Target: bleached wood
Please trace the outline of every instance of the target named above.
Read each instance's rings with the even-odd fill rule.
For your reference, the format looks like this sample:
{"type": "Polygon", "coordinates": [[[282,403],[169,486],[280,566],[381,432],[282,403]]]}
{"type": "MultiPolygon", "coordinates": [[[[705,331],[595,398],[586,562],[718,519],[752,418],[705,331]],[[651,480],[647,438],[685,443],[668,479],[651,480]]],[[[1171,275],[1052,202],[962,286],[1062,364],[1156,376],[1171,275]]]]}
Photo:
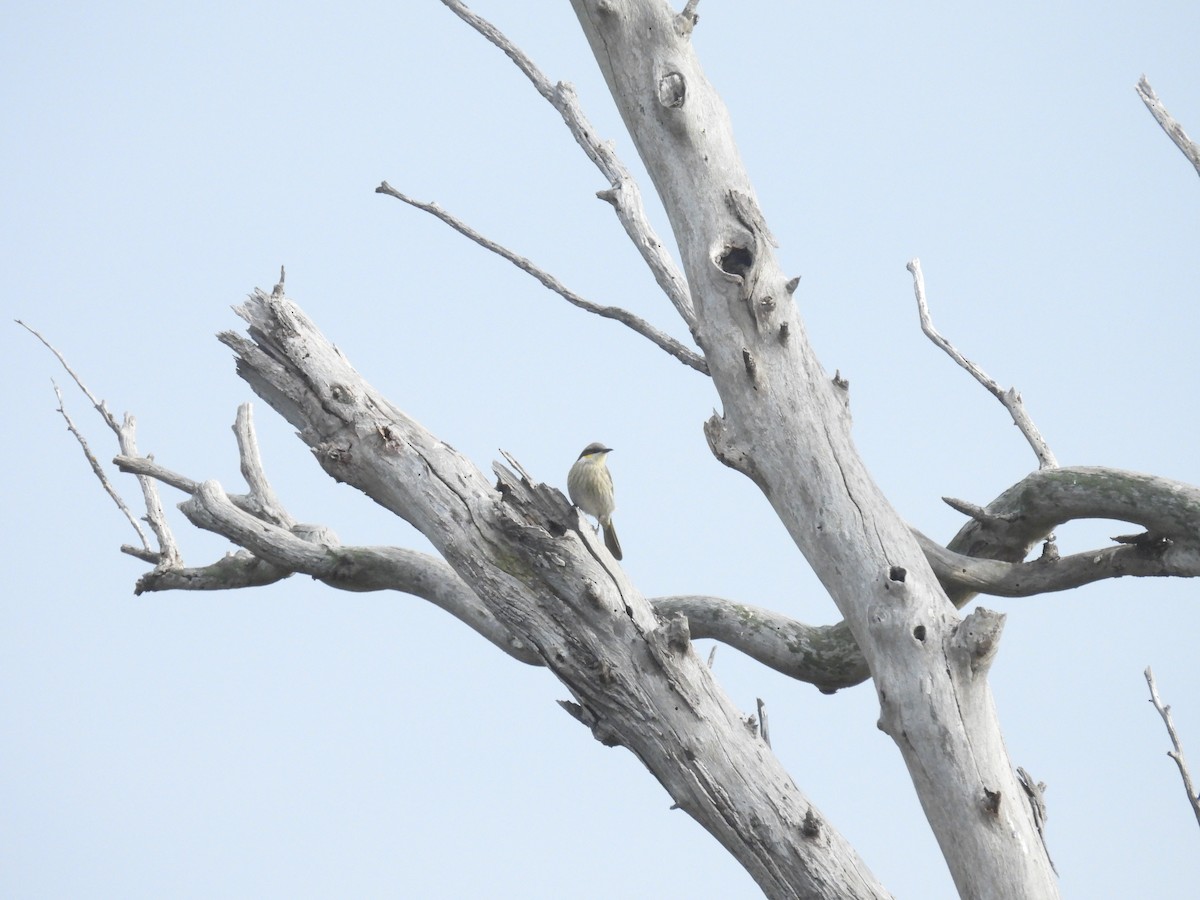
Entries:
{"type": "Polygon", "coordinates": [[[253,422],[252,404],[243,402],[239,406],[233,429],[238,442],[240,469],[249,490],[249,496],[259,517],[265,520],[291,529],[297,523],[282,505],[271,486],[263,465],[253,422]]]}
{"type": "Polygon", "coordinates": [[[928,304],[920,260],[915,258],[908,263],[907,268],[912,275],[922,331],[936,345],[991,393],[1008,411],[1014,422],[1033,450],[1041,468],[1057,467],[1058,463],[1048,444],[1026,409],[1020,393],[1014,388],[1004,389],[979,366],[967,358],[947,339],[934,326],[928,304]]]}
{"type": "Polygon", "coordinates": [[[1151,114],[1171,140],[1200,174],[1200,145],[1190,139],[1183,127],[1167,110],[1144,74],[1137,81],[1136,90],[1151,114]]]}
{"type": "Polygon", "coordinates": [[[666,208],[692,291],[697,319],[695,332],[721,400],[723,415],[711,418],[705,431],[716,456],[757,483],[836,603],[867,660],[880,701],[880,726],[896,741],[962,897],[1023,898],[1057,896],[1055,879],[1007,755],[985,675],[1000,629],[994,624],[984,633],[960,620],[913,537],[870,478],[852,443],[844,403],[811,350],[734,141],[726,108],[703,74],[690,42],[676,29],[672,10],[659,0],[571,0],[624,121],[666,208]]]}
{"type": "Polygon", "coordinates": [[[1151,667],[1147,666],[1144,672],[1151,695],[1151,702],[1162,718],[1172,744],[1172,750],[1168,751],[1168,756],[1175,762],[1180,774],[1188,801],[1199,824],[1200,822],[1200,797],[1197,793],[1195,785],[1186,761],[1182,745],[1171,714],[1171,707],[1163,703],[1159,695],[1151,667]]]}
{"type": "MultiPolygon", "coordinates": [[[[580,701],[566,706],[602,740],[629,746],[689,812],[717,835],[772,896],[879,896],[882,892],[847,847],[796,790],[711,681],[699,677],[690,639],[714,636],[789,674],[831,690],[864,680],[873,668],[885,722],[911,765],[931,767],[913,778],[965,896],[1040,896],[1038,852],[1023,871],[1010,857],[1025,835],[1010,787],[991,779],[1006,764],[984,678],[997,648],[1004,617],[981,609],[958,621],[930,575],[960,608],[977,590],[1023,596],[1125,574],[1196,575],[1199,501],[1194,488],[1115,470],[1065,469],[1023,481],[985,508],[959,503],[972,520],[947,548],[908,532],[869,481],[850,444],[844,380],[828,382],[812,354],[790,300],[797,279],[782,281],[770,249],[775,244],[736,155],[721,104],[704,81],[686,42],[696,21],[694,0],[678,16],[649,3],[576,0],[586,27],[619,38],[598,54],[621,103],[641,102],[635,135],[671,212],[701,308],[699,315],[659,243],[634,233],[666,293],[713,360],[725,412],[706,428],[714,453],[761,485],[847,616],[847,622],[813,628],[771,611],[712,597],[640,598],[552,490],[501,467],[498,487],[376,395],[283,296],[282,285],[250,301],[251,341],[225,336],[242,355],[241,373],[296,425],[331,475],[354,475],[369,494],[419,525],[458,566],[398,548],[342,547],[328,528],[295,524],[269,489],[245,409],[237,431],[249,495],[229,495],[213,482],[192,481],[140,457],[119,458],[124,468],[191,493],[183,508],[195,525],[225,535],[246,548],[209,566],[187,569],[174,551],[129,550],[157,564],[138,589],[215,589],[266,584],[301,571],[344,590],[398,590],[424,597],[462,620],[519,660],[549,664],[580,701]],[[1059,522],[1091,516],[1129,519],[1149,530],[1092,553],[1019,562],[1059,522]],[[999,858],[973,880],[960,872],[996,843],[999,858]],[[947,748],[931,747],[935,726],[950,710],[947,748]],[[924,680],[932,669],[931,694],[924,698],[905,679],[924,680]],[[661,727],[675,732],[667,741],[641,734],[661,727]],[[944,758],[970,754],[976,770],[944,758]]],[[[531,76],[603,169],[607,145],[581,139],[574,93],[531,76]]],[[[630,180],[601,194],[622,212],[630,180]]],[[[131,416],[122,427],[88,394],[119,438],[134,433],[131,416]]],[[[685,348],[684,362],[706,372],[709,363],[685,348]]],[[[145,496],[153,520],[162,520],[156,491],[145,496]]]]}
{"type": "Polygon", "coordinates": [[[498,28],[458,0],[441,0],[447,7],[507,55],[540,93],[560,114],[572,136],[609,183],[609,187],[596,195],[611,205],[627,235],[645,261],[658,284],[689,328],[695,319],[685,279],[646,217],[639,186],[617,154],[612,144],[600,138],[596,129],[584,114],[572,85],[561,81],[554,84],[519,47],[498,28]]]}
{"type": "MultiPolygon", "coordinates": [[[[354,486],[419,529],[508,631],[537,653],[576,699],[570,709],[603,743],[628,747],[677,802],[724,845],[771,897],[830,898],[888,896],[845,841],[799,791],[762,740],[751,731],[692,650],[686,618],[662,620],[597,543],[593,531],[558,490],[532,483],[497,465],[498,485],[372,389],[303,313],[285,297],[258,292],[236,310],[249,323],[248,336],[225,332],[220,338],[236,352],[239,374],[295,427],[322,467],[333,477],[354,486]]],[[[208,505],[220,498],[215,485],[201,485],[193,500],[208,505]]],[[[238,540],[251,541],[259,527],[248,521],[238,540]]]]}
{"type": "Polygon", "coordinates": [[[376,188],[376,193],[387,195],[434,216],[477,244],[498,255],[532,276],[546,288],[558,294],[574,306],[603,317],[618,321],[640,334],[681,362],[706,375],[708,367],[700,355],[628,310],[617,306],[597,304],[582,297],[569,289],[554,277],[524,257],[486,237],[467,224],[436,204],[411,198],[391,186],[386,181],[376,188]]]}
{"type": "MultiPolygon", "coordinates": [[[[124,501],[107,481],[98,463],[80,434],[71,423],[72,432],[80,443],[95,473],[110,496],[121,510],[137,533],[142,543],[141,547],[122,547],[123,551],[164,568],[180,565],[181,559],[179,548],[165,518],[156,484],[152,478],[140,477],[139,481],[146,510],[145,520],[155,535],[158,550],[151,548],[144,532],[132,516],[124,501]]],[[[62,353],[45,339],[39,332],[20,320],[16,320],[19,325],[27,330],[53,354],[111,431],[115,434],[122,454],[137,455],[135,418],[127,413],[119,423],[105,403],[92,392],[67,362],[62,353]]],[[[60,393],[59,411],[66,417],[60,393]]]]}

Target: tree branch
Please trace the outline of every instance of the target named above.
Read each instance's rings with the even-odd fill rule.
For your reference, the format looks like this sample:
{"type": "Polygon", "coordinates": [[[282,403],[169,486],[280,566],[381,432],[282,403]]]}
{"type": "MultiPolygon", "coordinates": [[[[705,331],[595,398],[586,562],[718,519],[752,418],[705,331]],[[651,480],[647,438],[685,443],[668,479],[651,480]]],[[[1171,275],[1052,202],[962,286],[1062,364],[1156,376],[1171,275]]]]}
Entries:
{"type": "Polygon", "coordinates": [[[948,588],[1008,597],[1026,597],[1071,589],[1102,580],[1127,576],[1200,577],[1200,548],[1164,540],[1132,543],[1059,557],[1053,555],[1029,562],[1017,563],[971,557],[956,553],[917,532],[922,548],[942,583],[948,588]]]}
{"type": "MultiPolygon", "coordinates": [[[[954,606],[961,609],[979,593],[1018,597],[1068,589],[1106,578],[1128,577],[1200,576],[1200,555],[1196,536],[1200,534],[1200,488],[1154,476],[1101,467],[1070,467],[1035,471],[983,508],[955,500],[972,518],[944,548],[914,529],[913,533],[954,606]],[[1149,538],[1095,551],[1023,562],[1033,547],[1066,522],[1083,519],[1112,519],[1133,522],[1146,528],[1149,538]]],[[[845,622],[830,626],[807,626],[774,612],[718,598],[667,597],[655,602],[665,610],[679,610],[694,618],[693,636],[714,638],[781,672],[830,693],[859,684],[868,677],[865,659],[845,622]]]]}
{"type": "Polygon", "coordinates": [[[696,12],[699,0],[687,0],[683,9],[676,18],[677,27],[683,36],[689,36],[698,22],[699,16],[696,12]]]}
{"type": "Polygon", "coordinates": [[[1171,116],[1143,74],[1137,83],[1135,90],[1159,125],[1188,160],[1200,175],[1200,146],[1189,138],[1180,123],[1171,116]]]}
{"type": "MultiPolygon", "coordinates": [[[[661,622],[560,492],[495,467],[499,483],[495,488],[471,464],[375,392],[290,300],[257,292],[236,311],[249,323],[248,338],[228,331],[219,337],[237,353],[238,372],[255,391],[290,421],[328,474],[357,488],[419,529],[504,627],[538,654],[576,699],[568,708],[604,743],[626,745],[670,792],[676,803],[718,838],[772,897],[882,897],[886,895],[849,846],[800,793],[758,735],[753,735],[692,650],[685,618],[661,622]]],[[[195,498],[208,509],[217,492],[201,489],[195,498]]]]}
{"type": "MultiPolygon", "coordinates": [[[[521,662],[542,666],[542,660],[500,626],[461,578],[440,559],[413,551],[389,547],[341,547],[329,530],[297,525],[276,499],[271,502],[272,513],[264,512],[263,501],[252,495],[230,494],[212,484],[208,490],[220,490],[220,502],[208,493],[202,507],[184,503],[181,508],[194,525],[227,538],[244,549],[205,567],[159,568],[140,577],[134,593],[171,590],[218,590],[262,586],[301,572],[343,591],[395,590],[425,599],[458,619],[521,662]],[[322,541],[297,544],[296,531],[320,532],[322,541]],[[238,516],[226,511],[227,504],[239,511],[238,516]]],[[[668,619],[681,614],[688,617],[692,639],[713,638],[788,676],[811,684],[828,693],[866,681],[870,673],[845,624],[810,626],[767,609],[711,596],[670,596],[649,600],[659,618],[668,619]]],[[[153,478],[192,496],[201,495],[202,484],[147,458],[118,456],[113,460],[121,471],[153,478]]],[[[240,405],[236,424],[243,472],[252,471],[254,481],[269,491],[254,437],[250,404],[240,405]]]]}
{"type": "Polygon", "coordinates": [[[696,309],[698,343],[703,349],[723,410],[706,425],[706,435],[721,459],[754,479],[838,607],[868,663],[880,701],[880,727],[895,740],[962,896],[1055,897],[1055,881],[1037,832],[1008,759],[986,678],[987,648],[959,634],[963,627],[913,536],[871,478],[851,440],[843,394],[826,375],[809,344],[733,137],[727,109],[704,75],[691,43],[677,32],[672,11],[658,0],[571,0],[594,55],[670,218],[696,309]]]}
{"type": "Polygon", "coordinates": [[[1003,389],[978,366],[964,356],[934,328],[926,299],[924,281],[919,259],[913,259],[906,266],[912,275],[922,330],[931,340],[999,400],[1009,412],[1013,420],[1027,440],[1036,455],[1040,468],[1056,467],[1057,462],[1047,443],[1026,411],[1020,394],[1013,388],[1003,389]]]}
{"type": "Polygon", "coordinates": [[[267,523],[237,507],[215,481],[199,485],[194,495],[180,507],[195,526],[224,535],[276,569],[304,573],[333,587],[354,592],[393,590],[421,597],[453,615],[501,649],[524,663],[541,665],[541,658],[498,622],[463,581],[443,561],[429,555],[394,547],[342,547],[330,530],[322,530],[318,540],[298,537],[288,530],[267,523]]]}
{"type": "Polygon", "coordinates": [[[572,86],[563,82],[553,85],[531,60],[495,26],[457,0],[442,0],[448,8],[508,56],[541,94],[560,114],[572,135],[588,157],[609,182],[610,188],[596,195],[611,204],[621,224],[650,269],[656,281],[690,330],[694,324],[695,315],[685,280],[646,217],[640,191],[635,180],[617,156],[612,145],[596,137],[596,131],[581,109],[572,86]]]}
{"type": "Polygon", "coordinates": [[[386,181],[376,188],[377,193],[386,194],[433,215],[476,243],[507,260],[532,276],[544,286],[558,294],[575,306],[603,317],[618,321],[640,334],[686,365],[704,374],[709,374],[703,358],[670,336],[623,308],[596,304],[577,295],[551,275],[545,272],[530,261],[482,235],[436,204],[413,199],[393,188],[386,181]]]}
{"type": "MultiPolygon", "coordinates": [[[[309,564],[307,555],[295,559],[269,541],[205,567],[158,569],[141,577],[135,591],[236,589],[270,584],[299,571],[344,591],[395,590],[425,599],[459,619],[522,663],[541,666],[541,661],[496,623],[467,585],[441,560],[413,551],[387,547],[324,547],[325,556],[309,564]]],[[[681,614],[688,618],[692,639],[715,639],[784,674],[831,694],[869,679],[868,667],[845,622],[815,627],[763,607],[712,596],[678,595],[650,599],[655,611],[663,620],[681,614]]],[[[1064,590],[1104,579],[1128,576],[1200,576],[1200,554],[1193,543],[1179,539],[1143,540],[1059,558],[1045,557],[1025,564],[959,554],[914,531],[938,578],[960,608],[978,593],[1019,597],[1064,590]]],[[[1120,483],[1107,492],[1110,498],[1138,497],[1133,509],[1162,510],[1168,498],[1187,497],[1187,486],[1111,470],[1059,469],[1068,485],[1101,472],[1120,483]]],[[[296,524],[276,500],[270,516],[252,495],[223,494],[229,504],[268,524],[293,523],[282,529],[248,528],[248,533],[266,540],[277,533],[292,541],[296,532],[332,532],[296,524]]],[[[117,457],[114,461],[122,471],[148,476],[191,495],[197,493],[201,484],[146,458],[117,457]]],[[[1046,528],[1043,506],[1031,504],[1026,511],[1004,500],[1006,512],[994,515],[967,503],[982,524],[999,527],[1028,522],[1033,513],[1044,523],[1022,540],[1037,542],[1046,528]]],[[[243,469],[260,467],[247,403],[239,408],[237,429],[246,429],[239,441],[243,469]]],[[[1130,515],[1129,503],[1118,506],[1096,500],[1089,509],[1096,517],[1118,518],[1130,515]]],[[[198,525],[240,544],[238,533],[215,516],[198,525]]],[[[977,552],[1010,555],[1011,537],[975,545],[977,552]]],[[[1146,521],[1158,528],[1186,528],[1188,522],[1159,518],[1146,521]]],[[[969,543],[970,537],[959,537],[950,546],[969,543]]],[[[265,472],[254,478],[265,486],[265,472]]]]}
{"type": "Polygon", "coordinates": [[[253,421],[252,407],[250,403],[239,404],[237,415],[233,429],[238,443],[240,468],[249,490],[249,498],[258,517],[289,529],[297,524],[279,501],[266,475],[262,462],[253,421]]]}
{"type": "Polygon", "coordinates": [[[192,524],[226,538],[244,549],[204,568],[159,567],[139,578],[135,593],[170,590],[220,590],[259,586],[275,582],[299,572],[340,590],[360,592],[392,590],[417,596],[446,611],[516,659],[527,664],[542,665],[541,659],[502,626],[454,571],[440,559],[410,550],[392,547],[343,547],[330,528],[296,523],[274,496],[262,467],[249,404],[241,404],[234,429],[238,436],[240,466],[252,488],[250,495],[229,495],[215,482],[200,483],[172,471],[147,458],[118,456],[114,461],[120,470],[155,479],[191,495],[180,507],[192,524]]]}
{"type": "Polygon", "coordinates": [[[1077,467],[1037,470],[1001,494],[986,507],[986,519],[971,518],[947,546],[953,551],[974,557],[1018,562],[1026,558],[1032,547],[1065,522],[1082,519],[1112,519],[1135,523],[1149,532],[1185,546],[1193,546],[1200,531],[1200,488],[1160,477],[1104,467],[1077,467]]]}
{"type": "Polygon", "coordinates": [[[85,438],[65,409],[65,402],[60,388],[52,378],[52,383],[58,402],[57,410],[63,418],[69,431],[76,440],[85,456],[92,470],[104,489],[136,532],[141,543],[138,553],[145,558],[157,558],[157,554],[151,548],[148,537],[123,499],[109,480],[99,461],[92,452],[85,438]]]}
{"type": "Polygon", "coordinates": [[[815,686],[827,694],[862,682],[871,677],[866,663],[845,622],[822,626],[807,625],[771,610],[712,596],[681,596],[656,597],[651,601],[661,618],[681,613],[688,618],[692,639],[715,639],[788,676],[815,686]]]}
{"type": "Polygon", "coordinates": [[[1168,752],[1168,756],[1175,761],[1180,773],[1187,798],[1200,825],[1200,800],[1185,759],[1183,749],[1172,719],[1169,705],[1164,705],[1159,697],[1151,668],[1147,667],[1144,673],[1150,690],[1152,703],[1163,719],[1173,746],[1172,750],[1168,752]]]}
{"type": "MultiPolygon", "coordinates": [[[[135,521],[130,520],[144,545],[140,550],[134,550],[134,554],[144,559],[154,559],[160,566],[171,567],[181,564],[180,552],[165,517],[154,479],[138,477],[147,511],[146,520],[155,535],[159,548],[157,552],[151,549],[142,530],[135,521]]],[[[20,320],[15,320],[52,352],[116,437],[122,454],[138,456],[136,444],[136,420],[127,414],[122,422],[118,423],[103,401],[94,396],[66,361],[65,357],[38,332],[20,320]]],[[[102,471],[84,443],[84,451],[102,484],[109,489],[102,471]]],[[[113,489],[108,492],[129,519],[128,509],[113,489]]]]}

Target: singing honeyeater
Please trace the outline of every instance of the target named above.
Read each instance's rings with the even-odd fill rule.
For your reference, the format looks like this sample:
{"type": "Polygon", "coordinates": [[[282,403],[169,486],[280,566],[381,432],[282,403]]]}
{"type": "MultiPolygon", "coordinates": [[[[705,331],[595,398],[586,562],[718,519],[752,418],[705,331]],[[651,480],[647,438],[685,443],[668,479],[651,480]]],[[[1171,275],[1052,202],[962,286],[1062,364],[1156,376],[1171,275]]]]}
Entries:
{"type": "Polygon", "coordinates": [[[618,560],[622,560],[622,551],[611,518],[615,508],[615,501],[612,478],[606,464],[606,456],[612,449],[597,441],[584,448],[568,475],[568,492],[573,503],[585,513],[596,517],[603,530],[604,541],[611,554],[618,560]]]}

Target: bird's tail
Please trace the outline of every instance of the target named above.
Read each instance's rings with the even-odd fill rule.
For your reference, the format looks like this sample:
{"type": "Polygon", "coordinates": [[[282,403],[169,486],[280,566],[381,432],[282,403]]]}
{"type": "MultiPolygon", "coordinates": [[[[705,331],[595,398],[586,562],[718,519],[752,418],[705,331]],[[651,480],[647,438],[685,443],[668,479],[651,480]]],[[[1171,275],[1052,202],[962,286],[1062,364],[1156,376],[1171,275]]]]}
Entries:
{"type": "Polygon", "coordinates": [[[623,556],[621,546],[614,527],[610,519],[602,523],[604,540],[606,546],[615,559],[622,560],[623,556]]]}

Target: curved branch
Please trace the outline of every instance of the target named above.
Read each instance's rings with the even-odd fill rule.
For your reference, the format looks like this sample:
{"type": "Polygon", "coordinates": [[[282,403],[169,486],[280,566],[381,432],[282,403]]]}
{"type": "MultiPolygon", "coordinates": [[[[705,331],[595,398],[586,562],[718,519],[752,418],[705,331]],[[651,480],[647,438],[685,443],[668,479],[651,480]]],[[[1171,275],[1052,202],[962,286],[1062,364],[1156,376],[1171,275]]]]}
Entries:
{"type": "MultiPolygon", "coordinates": [[[[1010,562],[955,553],[914,529],[913,533],[954,603],[960,608],[979,593],[1011,597],[1025,597],[1070,589],[1105,579],[1124,577],[1200,577],[1200,550],[1193,540],[1146,540],[1060,557],[1049,556],[1029,562],[1010,562]]],[[[814,685],[827,694],[856,685],[870,678],[866,663],[845,622],[814,627],[767,609],[712,596],[666,596],[651,600],[660,616],[682,613],[688,617],[693,638],[715,639],[788,676],[814,685]]],[[[1162,503],[1164,494],[1186,495],[1188,487],[1151,478],[1151,485],[1158,491],[1148,503],[1162,503]]],[[[976,545],[977,552],[1008,555],[1007,541],[976,545]]],[[[988,519],[996,523],[1024,521],[1025,516],[1012,509],[988,519]]],[[[1033,545],[1061,521],[1036,528],[1033,545]]],[[[1144,477],[1105,469],[1113,477],[1128,475],[1145,487],[1144,477]]],[[[1130,513],[1099,501],[1092,509],[1130,513]]],[[[1157,525],[1170,524],[1167,517],[1152,516],[1157,525]]]]}
{"type": "Polygon", "coordinates": [[[940,580],[949,589],[1007,597],[1026,597],[1071,589],[1102,580],[1128,576],[1151,577],[1200,577],[1200,547],[1163,540],[1150,540],[1082,552],[1063,557],[1051,555],[1030,562],[1016,563],[970,557],[956,553],[917,532],[919,542],[940,580]]]}
{"type": "Polygon", "coordinates": [[[544,286],[558,294],[575,306],[603,317],[618,321],[640,334],[686,365],[704,374],[708,374],[707,364],[701,356],[664,332],[624,308],[596,304],[581,297],[527,259],[482,235],[464,222],[434,203],[418,201],[393,188],[386,181],[376,188],[376,192],[390,196],[431,214],[471,240],[505,259],[532,276],[544,286]]]}
{"type": "Polygon", "coordinates": [[[1077,519],[1111,519],[1138,524],[1152,534],[1189,546],[1200,532],[1200,488],[1157,476],[1104,467],[1075,466],[1035,471],[1002,493],[983,510],[983,515],[965,524],[947,546],[955,552],[974,557],[1018,562],[1024,559],[1035,544],[1045,539],[1058,525],[1077,519]]]}
{"type": "Polygon", "coordinates": [[[717,597],[689,595],[660,597],[652,599],[656,612],[664,618],[681,613],[687,617],[692,639],[715,639],[788,676],[813,685],[826,694],[867,680],[870,674],[865,661],[845,622],[822,626],[807,625],[770,610],[717,597]]]}
{"type": "MultiPolygon", "coordinates": [[[[391,590],[416,596],[446,611],[517,660],[532,665],[542,665],[541,658],[503,627],[448,564],[434,556],[396,547],[342,546],[330,529],[301,524],[285,528],[265,518],[256,500],[226,493],[215,481],[198,483],[144,458],[117,457],[115,462],[121,470],[154,478],[192,495],[179,507],[193,525],[227,538],[244,549],[203,568],[158,568],[139,579],[135,592],[175,590],[225,590],[270,584],[300,572],[340,590],[359,592],[391,590]]],[[[249,427],[249,410],[239,409],[238,427],[249,427]]],[[[277,512],[289,521],[291,517],[276,504],[277,512]]],[[[243,444],[243,461],[249,444],[243,444]]]]}
{"type": "Polygon", "coordinates": [[[530,664],[542,664],[538,656],[503,627],[445,562],[429,555],[394,547],[341,547],[331,532],[324,531],[319,542],[304,539],[282,528],[271,525],[238,508],[215,481],[201,484],[191,498],[179,506],[195,526],[224,535],[279,570],[301,572],[339,589],[360,592],[393,590],[421,597],[453,615],[514,658],[530,664]]]}
{"type": "MultiPolygon", "coordinates": [[[[961,609],[979,593],[1016,597],[1063,590],[1104,579],[1128,576],[1200,576],[1200,488],[1157,477],[1101,467],[1070,467],[1035,471],[984,508],[958,502],[956,507],[975,516],[945,548],[914,529],[920,546],[955,606],[961,609]],[[1098,518],[1133,522],[1162,537],[1059,558],[1022,562],[1033,547],[1066,521],[1098,518]]],[[[728,644],[776,670],[830,692],[854,686],[869,678],[863,656],[844,622],[829,626],[810,626],[758,608],[714,597],[658,599],[656,609],[679,609],[695,619],[692,636],[713,638],[728,644]]]]}
{"type": "MultiPolygon", "coordinates": [[[[1106,579],[1124,577],[1200,577],[1200,550],[1193,539],[1147,540],[1059,557],[1050,556],[1029,562],[1012,562],[957,553],[941,545],[914,529],[914,535],[955,605],[961,608],[979,593],[1010,597],[1025,597],[1066,590],[1106,579]]],[[[827,694],[856,685],[870,678],[866,663],[845,622],[822,626],[808,625],[770,610],[712,596],[667,596],[651,600],[660,616],[682,613],[688,617],[693,637],[717,640],[788,676],[812,684],[827,694]]],[[[1188,492],[1187,486],[1150,479],[1156,493],[1146,503],[1161,505],[1167,493],[1177,497],[1188,492]]],[[[1026,515],[1012,507],[987,519],[995,523],[1024,522],[1026,515]]],[[[975,546],[978,553],[1010,554],[1007,540],[975,546]]],[[[1133,519],[1128,508],[1111,506],[1101,501],[1091,507],[1093,511],[1123,512],[1127,515],[1099,517],[1133,519]]],[[[1048,526],[1042,525],[1033,530],[1030,547],[1067,518],[1048,526]]],[[[1111,477],[1130,476],[1145,488],[1145,477],[1104,469],[1111,477]]],[[[1169,517],[1141,516],[1149,520],[1140,524],[1170,524],[1169,517]]],[[[970,540],[958,537],[951,545],[970,540]]],[[[1077,469],[1057,470],[1078,474],[1077,469]]]]}
{"type": "Polygon", "coordinates": [[[961,354],[953,344],[941,335],[933,325],[926,299],[924,280],[919,259],[913,259],[907,264],[907,268],[913,276],[915,292],[922,331],[941,349],[999,400],[1009,412],[1013,420],[1034,451],[1041,468],[1057,467],[1057,462],[1047,443],[1026,411],[1020,394],[1013,387],[1005,390],[976,364],[961,354]]]}
{"type": "Polygon", "coordinates": [[[575,140],[609,182],[611,188],[596,195],[611,204],[626,232],[651,270],[657,282],[689,328],[694,330],[695,314],[685,279],[647,219],[639,188],[635,180],[617,156],[611,144],[598,139],[594,128],[583,113],[572,86],[563,82],[553,85],[531,60],[495,26],[457,0],[442,0],[447,7],[509,57],[547,101],[559,112],[575,140]]]}

